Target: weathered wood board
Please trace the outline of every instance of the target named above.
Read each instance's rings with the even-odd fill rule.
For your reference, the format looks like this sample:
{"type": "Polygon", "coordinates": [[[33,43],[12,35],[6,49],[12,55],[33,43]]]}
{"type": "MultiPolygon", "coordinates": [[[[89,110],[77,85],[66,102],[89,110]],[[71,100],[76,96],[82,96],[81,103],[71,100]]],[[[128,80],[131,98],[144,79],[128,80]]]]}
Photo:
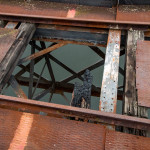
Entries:
{"type": "MultiPolygon", "coordinates": [[[[128,31],[127,42],[126,59],[126,70],[125,87],[125,92],[124,103],[123,114],[131,116],[134,116],[144,118],[148,118],[148,113],[147,109],[143,107],[139,107],[138,105],[138,101],[136,85],[136,59],[137,41],[140,40],[144,40],[144,33],[143,31],[135,30],[130,30],[132,31],[128,31]]],[[[148,134],[144,131],[137,130],[133,129],[126,128],[123,130],[127,133],[131,133],[133,134],[146,136],[148,134]]]]}
{"type": "Polygon", "coordinates": [[[26,47],[30,41],[34,33],[36,28],[34,24],[26,23],[22,23],[19,28],[18,30],[10,29],[1,29],[0,32],[1,30],[0,36],[2,36],[2,39],[0,43],[0,51],[2,55],[0,57],[0,93],[1,91],[8,81],[19,60],[23,53],[26,47]]]}
{"type": "Polygon", "coordinates": [[[18,32],[18,30],[12,29],[0,28],[0,61],[1,63],[7,53],[14,42],[17,36],[18,32]]]}

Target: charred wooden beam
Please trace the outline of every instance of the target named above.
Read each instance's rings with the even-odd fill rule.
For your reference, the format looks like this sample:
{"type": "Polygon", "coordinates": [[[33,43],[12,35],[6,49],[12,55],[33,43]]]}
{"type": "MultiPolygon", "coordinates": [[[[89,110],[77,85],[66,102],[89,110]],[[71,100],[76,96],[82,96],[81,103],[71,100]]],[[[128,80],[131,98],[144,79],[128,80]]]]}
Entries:
{"type": "Polygon", "coordinates": [[[18,30],[19,30],[15,40],[14,41],[8,51],[3,58],[0,63],[0,92],[2,89],[8,81],[13,71],[17,64],[25,49],[32,37],[34,33],[36,28],[34,24],[24,23],[22,23],[18,30]]]}
{"type": "Polygon", "coordinates": [[[89,70],[86,70],[84,74],[84,78],[83,85],[78,84],[80,83],[75,83],[74,88],[73,95],[71,103],[71,106],[84,108],[88,108],[88,110],[91,106],[91,91],[92,81],[93,77],[91,75],[89,70]]]}

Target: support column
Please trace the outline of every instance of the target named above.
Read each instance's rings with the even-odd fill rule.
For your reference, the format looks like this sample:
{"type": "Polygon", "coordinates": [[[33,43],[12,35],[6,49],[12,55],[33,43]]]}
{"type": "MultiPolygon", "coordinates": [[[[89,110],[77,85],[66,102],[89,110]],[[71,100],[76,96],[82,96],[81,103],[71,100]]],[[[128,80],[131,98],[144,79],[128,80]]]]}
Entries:
{"type": "Polygon", "coordinates": [[[120,49],[121,31],[119,30],[109,30],[108,40],[107,44],[105,60],[103,77],[102,84],[101,92],[99,109],[100,111],[116,113],[117,95],[118,78],[119,70],[119,63],[120,49]]]}
{"type": "MultiPolygon", "coordinates": [[[[148,118],[148,113],[147,108],[141,107],[138,106],[137,92],[136,85],[136,57],[137,41],[140,40],[144,40],[144,32],[142,31],[135,30],[133,31],[128,31],[127,43],[126,58],[126,70],[125,87],[125,92],[124,103],[123,114],[130,116],[134,116],[144,118],[148,118]]],[[[145,131],[141,131],[133,129],[126,128],[125,127],[124,132],[139,135],[146,136],[146,132],[145,131]]]]}

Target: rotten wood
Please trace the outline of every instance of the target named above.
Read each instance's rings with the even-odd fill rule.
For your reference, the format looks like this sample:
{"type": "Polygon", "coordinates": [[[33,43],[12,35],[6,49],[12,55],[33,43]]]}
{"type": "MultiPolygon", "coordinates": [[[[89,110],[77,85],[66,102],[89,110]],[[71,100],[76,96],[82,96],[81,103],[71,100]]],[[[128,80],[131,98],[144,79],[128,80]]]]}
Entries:
{"type": "Polygon", "coordinates": [[[13,71],[17,64],[25,49],[32,37],[34,33],[36,28],[34,24],[26,23],[22,23],[19,28],[19,32],[14,42],[11,46],[9,50],[3,59],[0,64],[0,91],[1,91],[8,81],[13,71]]]}
{"type": "MultiPolygon", "coordinates": [[[[126,59],[126,73],[125,86],[125,90],[124,103],[123,114],[130,116],[134,116],[142,118],[148,118],[148,112],[147,108],[141,107],[138,106],[138,102],[136,84],[136,57],[137,41],[140,40],[144,40],[144,32],[142,31],[136,30],[130,31],[129,29],[128,33],[127,42],[126,59]]],[[[124,132],[128,133],[132,133],[133,134],[146,136],[147,133],[145,131],[141,131],[132,129],[125,128],[124,131],[124,132]]]]}
{"type": "Polygon", "coordinates": [[[86,70],[84,74],[84,80],[82,85],[78,84],[80,83],[75,83],[74,88],[73,94],[72,95],[71,106],[84,108],[89,109],[90,109],[91,105],[91,89],[93,78],[93,77],[90,72],[89,70],[86,70]]]}

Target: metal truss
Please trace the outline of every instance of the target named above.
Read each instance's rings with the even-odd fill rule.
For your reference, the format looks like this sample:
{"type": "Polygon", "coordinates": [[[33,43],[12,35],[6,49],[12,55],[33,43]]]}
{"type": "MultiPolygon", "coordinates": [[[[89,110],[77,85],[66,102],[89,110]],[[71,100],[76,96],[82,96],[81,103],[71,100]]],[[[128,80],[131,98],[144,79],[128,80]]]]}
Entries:
{"type": "MultiPolygon", "coordinates": [[[[28,98],[33,99],[39,100],[47,94],[50,93],[53,95],[53,93],[61,94],[61,96],[64,92],[68,92],[72,94],[74,85],[70,83],[68,83],[76,78],[80,79],[82,82],[83,80],[82,76],[87,69],[91,71],[103,65],[104,65],[105,55],[98,47],[94,46],[89,46],[93,52],[94,51],[97,54],[104,59],[78,72],[73,71],[73,70],[64,64],[56,58],[49,53],[56,49],[67,44],[67,42],[53,43],[48,47],[46,48],[45,42],[43,41],[40,42],[41,47],[37,45],[35,40],[30,42],[31,48],[31,55],[27,57],[20,59],[18,65],[21,69],[18,73],[14,75],[14,80],[15,78],[17,83],[23,86],[29,86],[28,94],[28,98]],[[51,65],[51,60],[53,61],[72,74],[72,75],[66,78],[61,81],[57,81],[55,80],[55,76],[53,72],[53,69],[51,65]],[[37,73],[34,70],[34,66],[44,59],[45,63],[41,72],[37,73]],[[47,67],[52,80],[48,80],[46,79],[42,76],[44,71],[45,67],[47,67]],[[43,90],[42,92],[35,96],[35,92],[37,88],[42,88],[43,90]],[[29,72],[30,74],[29,78],[21,76],[26,72],[29,72]],[[26,63],[27,61],[31,61],[26,65],[24,65],[25,61],[26,63]],[[35,52],[35,50],[37,50],[40,52],[35,52]]],[[[92,96],[96,96],[99,97],[100,93],[100,88],[98,88],[93,85],[92,86],[92,96]]],[[[118,99],[122,101],[122,91],[118,90],[118,99]]],[[[120,72],[124,77],[124,72],[122,68],[120,68],[120,72]]],[[[123,49],[121,55],[124,55],[124,51],[123,49]]]]}
{"type": "MultiPolygon", "coordinates": [[[[150,21],[149,17],[150,13],[148,4],[139,6],[133,4],[140,4],[141,1],[130,1],[133,5],[128,5],[129,1],[119,1],[101,0],[73,1],[67,0],[68,4],[61,0],[45,1],[24,1],[18,0],[14,8],[14,1],[7,1],[0,1],[0,17],[3,21],[3,27],[0,28],[0,48],[3,48],[0,52],[0,91],[2,95],[10,85],[15,93],[17,98],[0,95],[0,111],[2,115],[2,124],[6,113],[10,117],[22,116],[17,120],[19,124],[15,134],[22,130],[18,127],[24,128],[24,120],[28,124],[26,128],[28,130],[34,131],[33,121],[35,121],[37,130],[43,119],[48,128],[51,121],[58,120],[54,126],[60,125],[67,126],[71,132],[76,119],[78,125],[76,129],[80,132],[79,126],[83,127],[87,125],[87,130],[91,127],[94,132],[93,128],[100,125],[104,134],[102,142],[105,141],[109,143],[108,137],[112,143],[114,139],[108,134],[113,132],[116,136],[117,131],[110,131],[118,127],[119,131],[144,136],[148,136],[148,131],[150,128],[150,121],[148,118],[148,109],[139,105],[138,99],[136,81],[136,69],[140,72],[136,67],[136,54],[137,44],[140,39],[142,42],[150,39],[150,21]],[[98,56],[98,62],[91,64],[77,72],[62,61],[53,56],[52,52],[69,44],[84,45],[98,56]],[[80,86],[72,83],[75,78],[88,85],[88,92],[87,96],[89,100],[91,96],[99,97],[99,111],[87,109],[72,107],[73,106],[79,107],[78,102],[79,102],[78,91],[84,99],[85,91],[84,84],[80,86]],[[98,87],[91,83],[92,79],[90,73],[87,81],[83,76],[86,70],[92,71],[100,67],[104,67],[103,73],[102,84],[98,87]],[[52,62],[56,63],[60,67],[70,74],[72,74],[57,81],[52,62]],[[55,93],[62,96],[69,106],[65,106],[52,103],[52,99],[55,93]],[[116,114],[117,100],[122,100],[123,115],[116,114]],[[125,65],[123,69],[119,66],[119,60],[121,56],[125,56],[125,65]],[[31,48],[27,50],[29,55],[23,58],[21,58],[27,45],[31,48]],[[123,77],[124,83],[118,88],[118,76],[123,77]],[[73,97],[68,100],[64,92],[75,94],[76,98],[73,97]],[[49,93],[48,102],[39,102],[49,93]],[[50,79],[44,77],[44,70],[48,70],[50,79]],[[40,71],[35,70],[35,65],[41,62],[40,71]],[[28,87],[27,94],[23,91],[22,86],[28,87]],[[17,66],[20,70],[16,73],[12,73],[17,66]],[[106,48],[106,54],[102,51],[101,47],[106,48]],[[25,72],[30,75],[24,76],[25,72]],[[42,90],[37,93],[38,88],[42,90]],[[77,103],[70,102],[71,99],[77,103]],[[31,10],[29,12],[26,6],[31,10]]],[[[84,108],[90,108],[90,100],[87,104],[84,108]]],[[[120,143],[121,135],[119,139],[113,145],[120,143]]],[[[22,143],[27,143],[27,139],[22,143]]],[[[147,1],[142,3],[147,4],[147,1]]],[[[142,82],[140,86],[142,89],[142,82]]],[[[133,137],[129,136],[131,140],[133,137]]],[[[2,126],[5,127],[4,123],[2,126]]],[[[20,136],[16,135],[21,139],[20,136]]]]}

